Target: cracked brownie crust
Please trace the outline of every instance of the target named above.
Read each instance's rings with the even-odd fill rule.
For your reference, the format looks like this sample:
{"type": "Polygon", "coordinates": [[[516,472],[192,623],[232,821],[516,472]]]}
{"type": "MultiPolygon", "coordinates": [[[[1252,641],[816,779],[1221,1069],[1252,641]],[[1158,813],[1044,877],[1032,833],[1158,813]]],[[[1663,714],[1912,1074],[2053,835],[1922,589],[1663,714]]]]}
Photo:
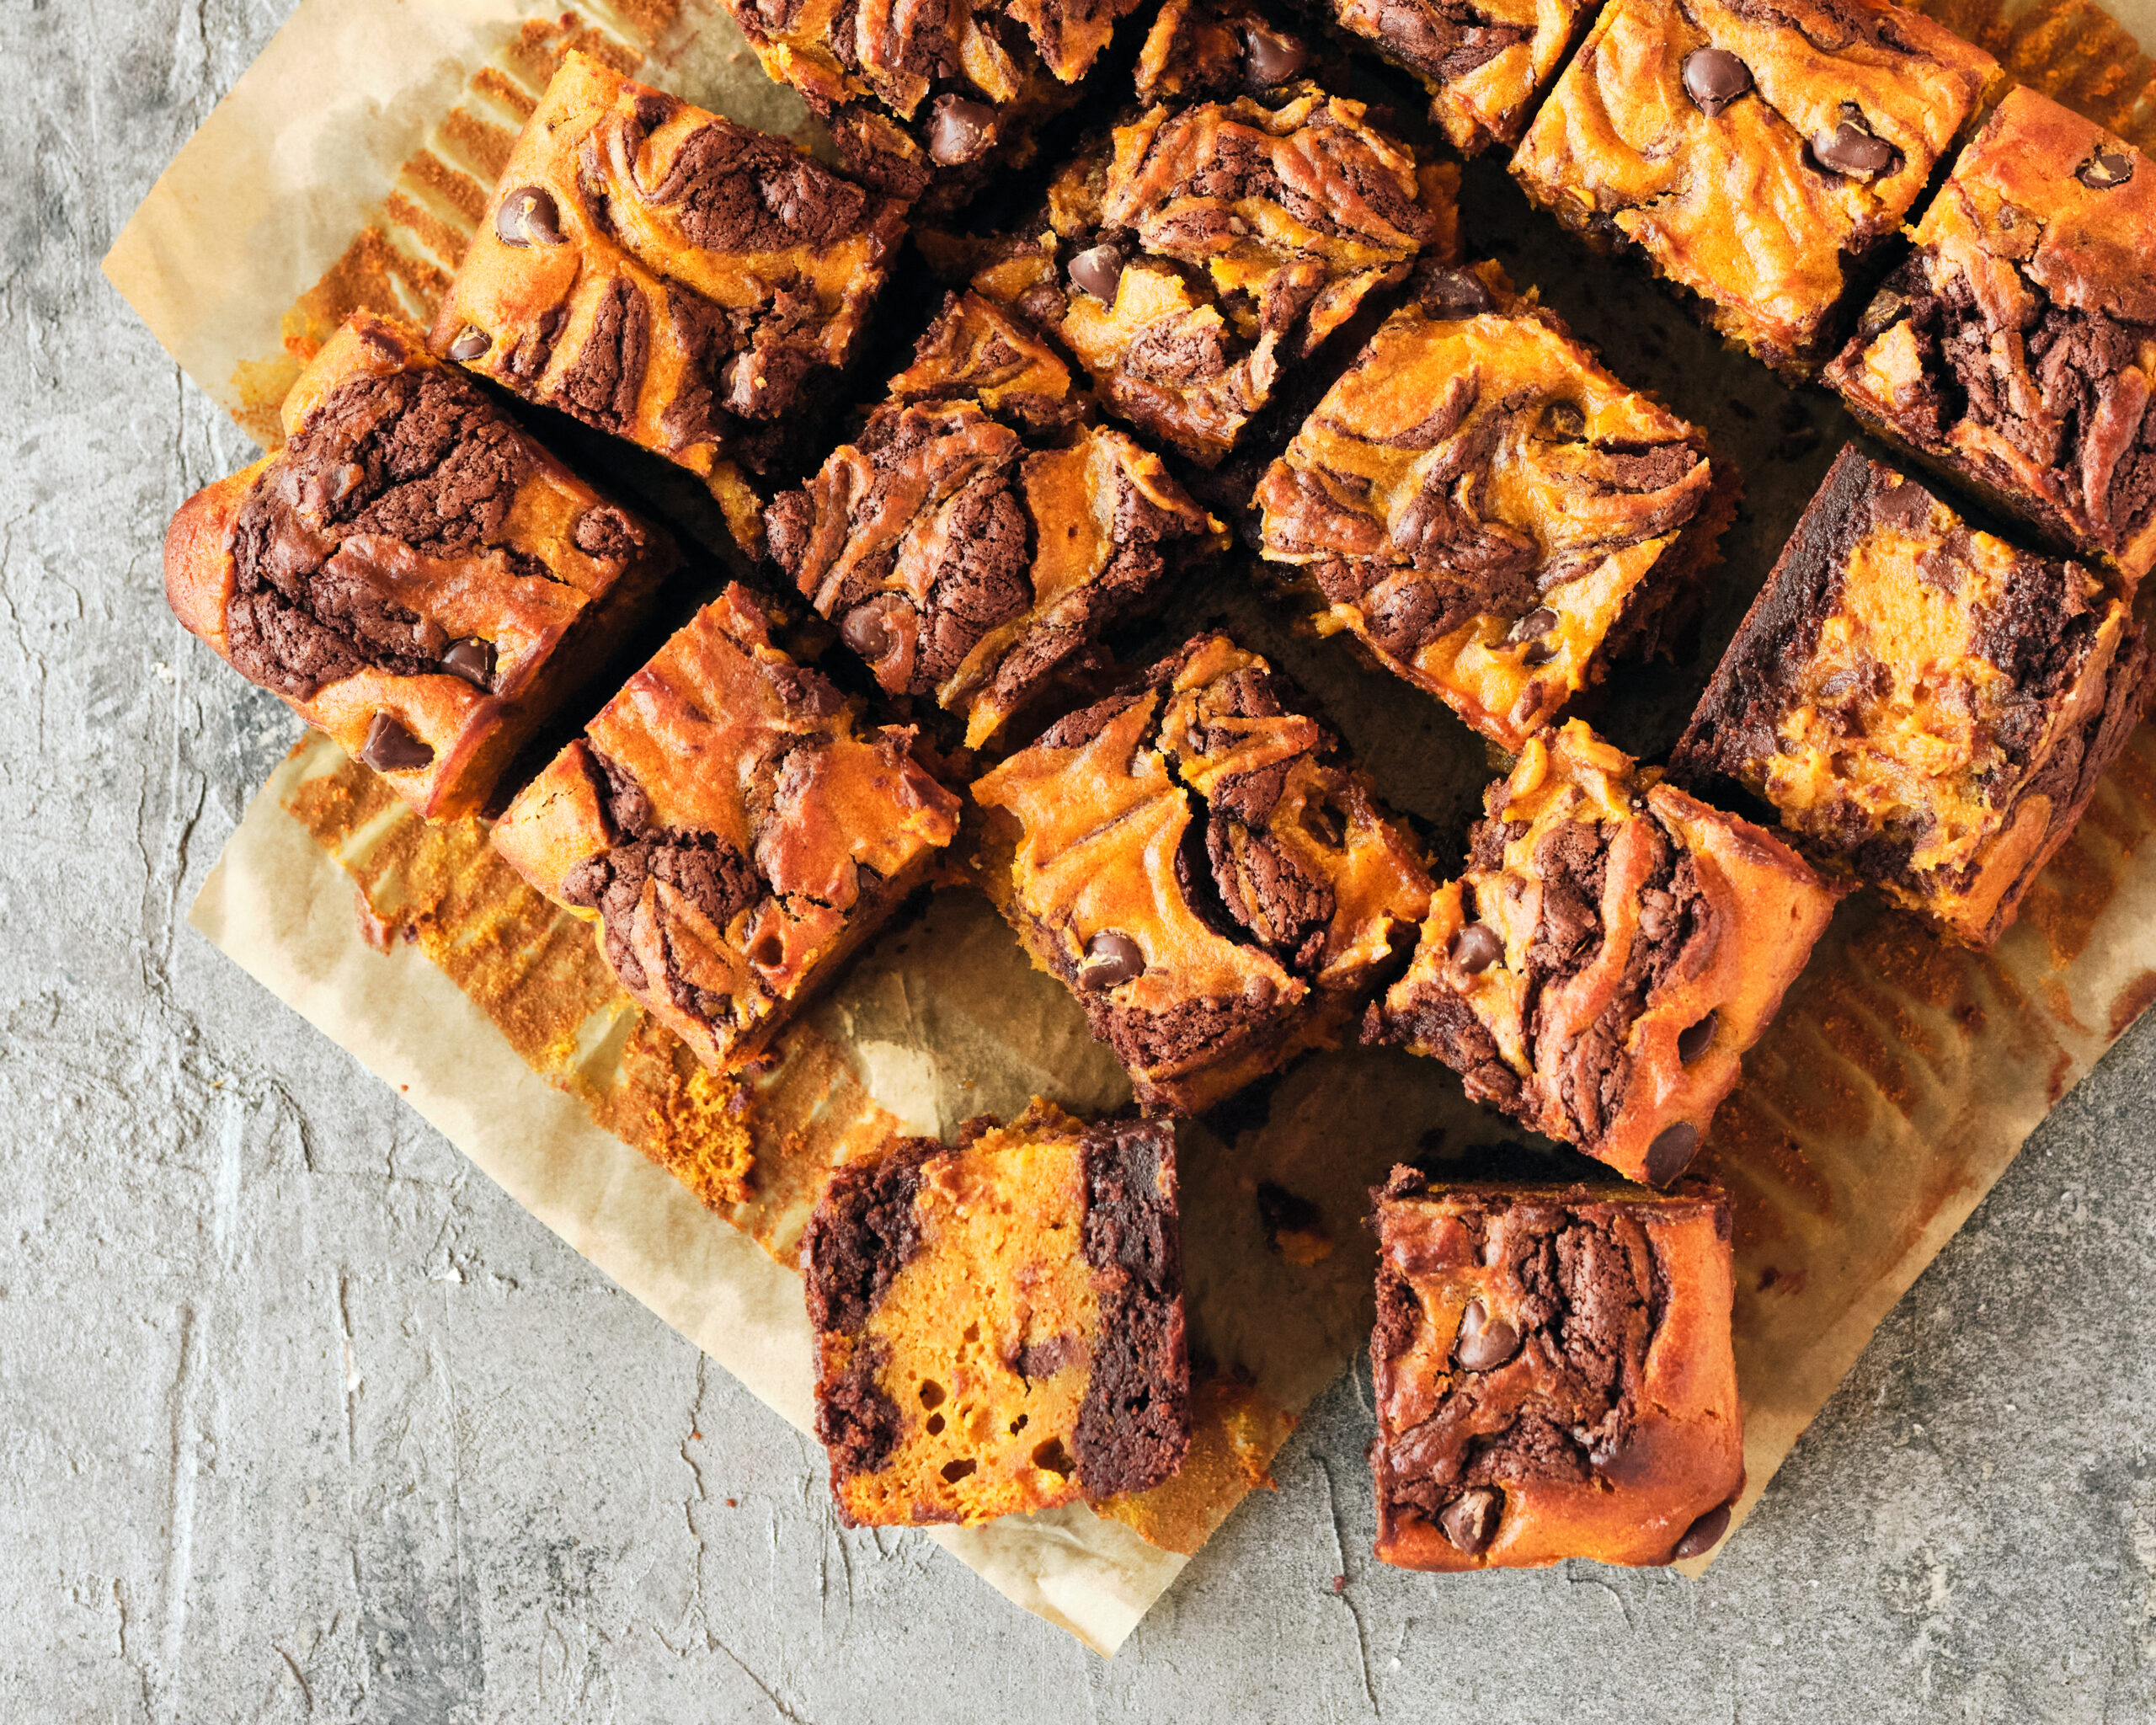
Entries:
{"type": "Polygon", "coordinates": [[[854,442],[840,447],[807,486],[776,498],[766,516],[771,555],[891,693],[928,697],[966,719],[968,746],[984,746],[1075,671],[1091,666],[1102,632],[1151,599],[1162,581],[1219,553],[1225,530],[1189,499],[1157,457],[1123,433],[1093,423],[1092,404],[1059,358],[1021,320],[971,293],[953,296],[854,442]]]}
{"type": "Polygon", "coordinates": [[[1394,312],[1302,426],[1257,487],[1262,553],[1317,600],[1320,632],[1350,631],[1388,669],[1450,705],[1469,724],[1509,750],[1556,718],[1577,691],[1600,681],[1614,653],[1653,651],[1690,602],[1736,500],[1734,475],[1710,463],[1705,436],[1651,398],[1622,385],[1532,293],[1516,296],[1497,265],[1417,270],[1415,299],[1394,312]]]}
{"type": "Polygon", "coordinates": [[[1403,1166],[1374,1196],[1380,1254],[1371,1359],[1380,1430],[1370,1451],[1378,1505],[1377,1556],[1397,1567],[1445,1571],[1540,1566],[1577,1557],[1626,1565],[1657,1565],[1706,1553],[1721,1536],[1744,1479],[1741,1420],[1730,1334],[1732,1290],[1730,1203],[1719,1190],[1695,1181],[1666,1196],[1625,1187],[1443,1186],[1403,1166]]]}
{"type": "Polygon", "coordinates": [[[1001,4],[953,0],[905,7],[874,0],[726,0],[769,76],[796,89],[830,131],[850,168],[867,182],[932,215],[960,208],[997,173],[1024,166],[1034,158],[1036,127],[1075,100],[1078,85],[1137,0],[1004,0],[1001,4]]]}
{"type": "Polygon", "coordinates": [[[1332,96],[1297,73],[1303,60],[1253,48],[1266,40],[1187,4],[1165,9],[1149,38],[1139,74],[1145,111],[1064,171],[1051,186],[1045,229],[995,247],[972,277],[975,291],[1021,310],[1075,353],[1110,411],[1209,467],[1219,462],[1272,395],[1283,370],[1310,358],[1376,291],[1398,284],[1425,252],[1449,259],[1457,251],[1453,168],[1417,163],[1411,148],[1374,128],[1361,103],[1332,96]],[[1248,93],[1194,100],[1188,93],[1247,89],[1262,76],[1279,77],[1248,93]]]}
{"type": "Polygon", "coordinates": [[[1084,1007],[1095,1036],[1112,1045],[1148,1111],[1198,1113],[1305,1048],[1329,1043],[1391,965],[1428,905],[1430,882],[1415,845],[1393,824],[1331,734],[1263,660],[1218,634],[1198,637],[1133,689],[1067,718],[973,786],[989,824],[984,884],[1040,966],[1063,980],[1084,1007]]]}
{"type": "Polygon", "coordinates": [[[1672,776],[1710,796],[1734,786],[1766,800],[1815,861],[1879,889],[1972,947],[1988,948],[2012,920],[2022,893],[2072,829],[2146,707],[2149,683],[2147,645],[2128,609],[2082,566],[2026,553],[1967,526],[1924,488],[1849,448],[1835,462],[1719,665],[1670,761],[1672,776]]]}
{"type": "Polygon", "coordinates": [[[1190,1421],[1173,1134],[1166,1124],[1113,1121],[1090,1126],[1038,1099],[1007,1128],[986,1117],[967,1124],[952,1149],[931,1140],[898,1140],[874,1157],[840,1166],[829,1180],[806,1231],[802,1260],[810,1320],[818,1334],[817,1432],[830,1454],[832,1493],[849,1525],[967,1522],[1145,1490],[1173,1476],[1188,1449],[1190,1421]]]}
{"type": "Polygon", "coordinates": [[[1877,246],[1890,238],[2004,76],[1991,58],[1928,19],[1876,0],[1618,0],[1604,11],[1525,135],[1512,168],[1531,197],[1590,240],[1609,248],[1637,248],[1664,278],[1698,296],[1714,326],[1767,362],[1797,377],[1828,355],[1847,291],[1877,246]]]}
{"type": "Polygon", "coordinates": [[[752,1060],[805,996],[926,878],[958,829],[958,802],[915,757],[910,729],[862,727],[835,686],[770,644],[768,619],[748,590],[735,584],[683,628],[512,804],[493,832],[494,845],[534,889],[595,921],[606,962],[625,990],[683,1039],[704,1064],[719,1071],[752,1060]]]}
{"type": "Polygon", "coordinates": [[[2032,89],[2011,93],[1964,152],[1915,232],[1916,251],[1886,281],[1827,378],[1867,425],[1976,490],[1992,505],[2026,520],[2062,547],[2107,562],[2129,591],[2156,559],[2156,295],[2147,267],[2156,249],[2156,165],[2123,142],[2032,89]]]}
{"type": "Polygon", "coordinates": [[[516,392],[668,457],[706,479],[744,542],[755,543],[757,503],[745,478],[785,466],[801,451],[854,351],[904,229],[902,208],[819,165],[783,139],[746,130],[571,52],[519,139],[434,325],[434,350],[516,392]]]}
{"type": "Polygon", "coordinates": [[[415,330],[361,312],[334,335],[295,385],[284,406],[285,449],[196,494],[173,518],[164,553],[168,595],[179,618],[250,681],[269,690],[371,767],[422,815],[448,820],[478,809],[531,732],[606,654],[678,559],[667,536],[604,499],[552,458],[466,377],[430,359],[415,330]]]}
{"type": "Polygon", "coordinates": [[[1490,788],[1464,877],[1438,887],[1409,970],[1369,1012],[1364,1037],[1443,1060],[1462,1075],[1469,1095],[1604,1162],[1627,1178],[1664,1186],[1683,1172],[1740,1072],[1741,1056],[1765,1030],[1829,918],[1836,897],[1778,837],[1676,790],[1575,722],[1526,745],[1509,778],[1490,788]]]}

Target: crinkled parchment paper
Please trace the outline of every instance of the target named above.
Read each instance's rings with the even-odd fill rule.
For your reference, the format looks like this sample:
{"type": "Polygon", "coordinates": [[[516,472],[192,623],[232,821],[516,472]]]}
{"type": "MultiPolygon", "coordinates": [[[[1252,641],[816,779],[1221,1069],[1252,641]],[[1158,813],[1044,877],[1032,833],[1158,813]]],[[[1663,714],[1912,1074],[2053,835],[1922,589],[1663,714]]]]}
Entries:
{"type": "MultiPolygon", "coordinates": [[[[1032,969],[983,899],[961,884],[937,893],[861,956],[768,1072],[740,1084],[705,1076],[611,984],[583,926],[552,910],[494,861],[478,826],[425,829],[327,742],[304,742],[259,794],[194,907],[194,923],[265,985],[381,1076],[520,1203],[798,1426],[810,1422],[811,1343],[792,1261],[819,1171],[851,1146],[894,1128],[935,1134],[1042,1093],[1081,1110],[1118,1107],[1129,1091],[1062,991],[1032,969]]],[[[2156,739],[2143,729],[1995,955],[1973,958],[1862,898],[1845,905],[1701,1153],[1737,1201],[1737,1351],[1747,1419],[1748,1509],[1886,1313],[1983,1195],[2046,1112],[2156,992],[2156,739]]],[[[715,0],[632,0],[580,14],[504,0],[307,0],[169,168],[114,246],[106,270],[191,377],[265,441],[288,382],[346,311],[360,305],[425,318],[556,56],[573,45],[750,123],[802,134],[798,103],[765,81],[715,0]]],[[[1301,1407],[1352,1364],[1369,1326],[1368,1190],[1399,1159],[1474,1168],[1511,1129],[1465,1103],[1449,1072],[1393,1050],[1318,1055],[1182,1133],[1186,1253],[1198,1388],[1198,1437],[1182,1477],[1134,1501],[931,1534],[1013,1600],[1110,1653],[1264,1471],[1301,1407]]],[[[1489,243],[1636,382],[1659,391],[1743,467],[1748,489],[1694,654],[1678,670],[1623,683],[1595,719],[1635,753],[1662,750],[1849,425],[1823,396],[1791,397],[1759,368],[1724,352],[1636,278],[1578,255],[1549,224],[1522,219],[1498,165],[1476,163],[1465,191],[1469,244],[1489,243]]],[[[1198,627],[1225,624],[1312,689],[1392,801],[1422,823],[1441,867],[1450,867],[1494,764],[1448,713],[1306,633],[1234,572],[1177,601],[1134,658],[1198,627]]],[[[2152,67],[2119,26],[2079,0],[1928,0],[2023,76],[2148,143],[2152,67]]]]}

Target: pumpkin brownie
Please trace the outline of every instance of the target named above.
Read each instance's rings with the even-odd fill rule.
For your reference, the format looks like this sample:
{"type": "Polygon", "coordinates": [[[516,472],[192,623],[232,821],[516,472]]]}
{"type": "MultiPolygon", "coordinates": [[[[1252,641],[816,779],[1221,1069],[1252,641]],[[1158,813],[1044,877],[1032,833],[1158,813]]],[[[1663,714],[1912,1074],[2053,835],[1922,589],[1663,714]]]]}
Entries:
{"type": "Polygon", "coordinates": [[[1914,232],[1915,250],[1881,288],[1849,346],[1828,370],[1827,380],[1870,428],[2033,526],[2061,549],[2107,563],[2128,593],[2156,561],[2156,297],[2148,264],[2156,252],[2156,164],[2124,142],[2031,88],[2012,92],[1961,155],[1914,232]]]}
{"type": "Polygon", "coordinates": [[[570,52],[522,132],[436,318],[434,350],[522,395],[657,452],[705,479],[739,538],[754,547],[759,504],[748,481],[795,462],[854,355],[905,227],[902,209],[818,163],[783,139],[747,130],[570,52]]]}
{"type": "Polygon", "coordinates": [[[1744,1482],[1742,1422],[1732,1343],[1733,1283],[1731,1203],[1720,1189],[1694,1180],[1666,1194],[1625,1185],[1444,1183],[1401,1166],[1375,1194],[1380,1263],[1371,1357],[1379,1432],[1372,1445],[1380,1561],[1405,1568],[1443,1571],[1540,1567],[1577,1557],[1640,1567],[1705,1555],[1721,1541],[1744,1482]]]}
{"type": "Polygon", "coordinates": [[[771,644],[771,620],[753,595],[736,583],[674,636],[512,804],[493,832],[494,846],[536,891],[595,921],[606,963],[624,989],[717,1071],[752,1061],[809,994],[927,878],[958,829],[958,803],[915,756],[911,729],[865,726],[830,681],[771,644]]]}
{"type": "Polygon", "coordinates": [[[1223,549],[1226,532],[1171,478],[1160,458],[1120,430],[1099,425],[1091,396],[1075,384],[1069,367],[1024,320],[971,293],[953,296],[855,440],[836,450],[806,486],[776,498],[765,516],[771,558],[893,694],[927,697],[965,720],[968,746],[986,746],[1076,671],[1093,666],[1102,631],[1159,596],[1163,585],[1223,549]]]}
{"type": "Polygon", "coordinates": [[[195,494],[173,517],[163,551],[167,596],[179,620],[250,681],[269,690],[371,768],[422,816],[450,820],[481,809],[517,750],[623,638],[679,556],[665,533],[616,506],[552,457],[471,379],[430,358],[417,330],[363,312],[348,319],[297,379],[281,407],[285,448],[195,494]]]}
{"type": "Polygon", "coordinates": [[[955,1146],[907,1138],[836,1168],[823,1190],[807,1230],[802,1258],[809,1316],[818,1337],[817,1434],[829,1449],[832,1493],[848,1525],[963,1523],[1143,1491],[1174,1476],[1189,1448],[1190,1418],[1174,1139],[1168,1125],[1122,1120],[1089,1125],[1039,1099],[1006,1127],[987,1116],[966,1124],[955,1146]]]}
{"type": "Polygon", "coordinates": [[[999,174],[1027,165],[1035,158],[1038,127],[1077,100],[1081,83],[1137,0],[953,0],[932,6],[843,5],[837,0],[726,0],[769,77],[797,90],[830,131],[851,172],[929,215],[956,211],[999,174]]]}
{"type": "Polygon", "coordinates": [[[1514,294],[1499,266],[1487,262],[1468,270],[1418,267],[1412,300],[1394,312],[1305,421],[1257,489],[1262,552],[1315,602],[1321,633],[1350,632],[1385,667],[1444,702],[1499,746],[1515,750],[1624,654],[1643,657],[1665,644],[1671,623],[1690,611],[1736,498],[1734,473],[1710,459],[1704,435],[1649,397],[1622,384],[1534,293],[1514,294]]]}
{"type": "Polygon", "coordinates": [[[1512,167],[1529,195],[1597,245],[1639,251],[1667,280],[1697,296],[1715,328],[1785,373],[1801,377],[1833,351],[1845,300],[2004,77],[1993,59],[1929,19],[1878,0],[1614,0],[1603,12],[1525,135],[1512,167]]]}
{"type": "Polygon", "coordinates": [[[2125,605],[2081,565],[2031,554],[1968,526],[1922,486],[1849,447],[1836,460],[1721,662],[1670,761],[1672,775],[1708,797],[1750,793],[1772,805],[1797,842],[1822,866],[1876,887],[1972,948],[1988,948],[2013,919],[2023,892],[2073,829],[2147,705],[2149,660],[2142,630],[2125,605]]]}
{"type": "Polygon", "coordinates": [[[1380,56],[1413,74],[1430,93],[1430,117],[1463,155],[1518,143],[1541,96],[1556,77],[1570,46],[1596,10],[1588,0],[1322,0],[1322,8],[1341,29],[1367,43],[1380,56]]]}
{"type": "Polygon", "coordinates": [[[1053,182],[1042,223],[985,249],[971,275],[975,291],[1018,308],[1077,356],[1108,411],[1210,467],[1225,456],[1288,370],[1306,361],[1377,291],[1400,284],[1420,256],[1456,254],[1455,168],[1417,161],[1414,150],[1374,126],[1363,103],[1334,96],[1300,74],[1306,50],[1187,1],[1165,8],[1145,41],[1137,80],[1144,111],[1065,168],[1053,182]]]}
{"type": "Polygon", "coordinates": [[[1410,969],[1368,1016],[1364,1037],[1443,1060],[1462,1076],[1469,1096],[1603,1161],[1628,1178],[1664,1186],[1683,1172],[1739,1074],[1741,1056],[1765,1031],[1828,921],[1838,895],[1774,835],[1699,802],[1573,722],[1527,743],[1508,778],[1490,788],[1464,876],[1438,888],[1410,969]]]}
{"type": "Polygon", "coordinates": [[[1415,843],[1396,825],[1301,694],[1258,657],[1217,633],[1196,638],[1129,689],[1067,718],[974,784],[973,797],[986,814],[983,883],[1039,965],[1064,981],[1084,1007],[1095,1037],[1111,1045],[1148,1112],[1198,1113],[1307,1048],[1330,1044],[1396,962],[1428,905],[1431,884],[1415,843]]]}

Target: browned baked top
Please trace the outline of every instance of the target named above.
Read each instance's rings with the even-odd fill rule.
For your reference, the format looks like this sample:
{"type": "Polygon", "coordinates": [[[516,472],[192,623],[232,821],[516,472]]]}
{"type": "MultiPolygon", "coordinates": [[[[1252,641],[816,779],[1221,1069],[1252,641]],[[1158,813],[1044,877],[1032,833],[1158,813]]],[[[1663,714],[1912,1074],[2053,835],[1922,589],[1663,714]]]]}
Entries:
{"type": "Polygon", "coordinates": [[[1166,1124],[1117,1120],[1091,1126],[1038,1099],[1006,1127],[987,1117],[967,1123],[955,1147],[913,1138],[835,1169],[819,1197],[803,1241],[803,1265],[810,1322],[818,1332],[817,1430],[830,1451],[833,1495],[849,1525],[965,1523],[1145,1490],[1174,1475],[1189,1446],[1190,1416],[1173,1130],[1166,1124]]]}
{"type": "Polygon", "coordinates": [[[1225,533],[1169,474],[1159,458],[1120,431],[1095,425],[1091,403],[1058,356],[1024,321],[972,293],[953,296],[855,441],[839,447],[806,486],[776,499],[766,517],[771,556],[892,693],[926,695],[966,718],[969,745],[987,745],[1166,575],[1220,549],[1225,533]]]}
{"type": "Polygon", "coordinates": [[[1594,8],[1585,0],[1326,0],[1326,8],[1342,27],[1372,45],[1382,56],[1414,72],[1430,92],[1432,117],[1463,154],[1517,143],[1538,98],[1556,73],[1572,38],[1594,8]]]}
{"type": "Polygon", "coordinates": [[[2069,830],[2146,704],[2147,662],[2140,630],[2124,605],[2081,566],[2031,554],[1969,527],[1923,487],[1851,449],[1842,454],[1798,526],[1706,690],[1671,761],[1671,772],[1710,795],[1734,784],[1773,804],[1785,827],[1824,865],[1878,886],[1973,945],[1988,945],[2010,921],[2023,889],[2069,830]]]}
{"type": "Polygon", "coordinates": [[[973,785],[974,800],[1006,824],[1008,868],[992,866],[986,884],[1042,964],[1066,982],[1145,1094],[1283,1031],[1316,995],[1353,999],[1374,980],[1427,905],[1430,883],[1416,846],[1395,824],[1293,686],[1223,634],[1197,638],[1132,690],[1070,716],[973,785]]]}
{"type": "MultiPolygon", "coordinates": [[[[1086,369],[1107,409],[1209,466],[1219,461],[1272,393],[1281,369],[1312,354],[1378,288],[1398,282],[1426,250],[1449,258],[1456,248],[1452,169],[1418,163],[1412,148],[1373,127],[1362,103],[1332,96],[1305,79],[1291,77],[1258,93],[1203,100],[1161,99],[1059,174],[1050,190],[1045,230],[1020,236],[995,251],[974,275],[973,286],[1059,335],[1086,369]]],[[[1163,11],[1139,68],[1163,93],[1170,83],[1218,84],[1219,70],[1176,72],[1175,34],[1197,31],[1206,14],[1187,7],[1163,11]]],[[[1209,65],[1202,41],[1188,51],[1190,67],[1209,65]]],[[[1234,66],[1251,62],[1245,37],[1234,66]]]]}
{"type": "Polygon", "coordinates": [[[668,537],[604,499],[531,439],[472,379],[430,357],[415,330],[361,312],[339,330],[296,383],[281,409],[287,441],[280,453],[197,495],[176,517],[167,551],[168,590],[180,619],[250,681],[280,695],[430,816],[465,813],[487,794],[503,761],[496,735],[521,735],[544,712],[570,668],[608,644],[595,622],[640,600],[677,559],[668,537]]]}
{"type": "Polygon", "coordinates": [[[735,515],[749,505],[736,467],[759,473],[785,451],[851,359],[904,228],[902,209],[818,163],[783,139],[750,131],[571,52],[521,134],[436,319],[435,351],[482,371],[518,393],[659,452],[705,477],[735,515]]]}
{"type": "Polygon", "coordinates": [[[1257,489],[1264,557],[1298,570],[1321,601],[1320,630],[1351,629],[1389,668],[1442,699],[1499,745],[1514,750],[1602,673],[1611,652],[1652,649],[1669,606],[1697,574],[1726,514],[1702,435],[1652,398],[1625,386],[1530,292],[1518,296],[1494,263],[1465,270],[1419,266],[1414,299],[1395,312],[1310,414],[1257,489]]]}
{"type": "Polygon", "coordinates": [[[768,617],[749,590],[735,584],[675,635],[511,805],[494,831],[494,845],[536,890],[597,919],[606,960],[623,985],[714,1066],[737,1065],[755,1054],[790,1005],[897,905],[957,832],[958,802],[914,756],[915,732],[895,725],[866,729],[834,686],[771,644],[768,617]]]}
{"type": "Polygon", "coordinates": [[[1365,1039],[1394,1042],[1444,1060],[1463,1076],[1469,1095],[1603,1160],[1629,1178],[1664,1185],[1683,1171],[1739,1074],[1741,1057],[1768,1026],[1828,921],[1837,895],[1778,837],[1662,782],[1576,720],[1528,742],[1509,777],[1490,788],[1464,876],[1438,889],[1412,966],[1370,1014],[1365,1039]]]}
{"type": "Polygon", "coordinates": [[[1827,378],[1860,414],[2034,523],[2060,544],[2109,561],[2129,589],[2156,563],[2156,289],[2148,265],[2156,251],[2156,164],[2119,139],[2032,89],[2014,90],[1961,155],[1915,232],[1916,250],[1886,283],[1827,378]]]}
{"type": "Polygon", "coordinates": [[[1377,1487],[1380,1559],[1409,1567],[1447,1569],[1540,1565],[1577,1556],[1626,1564],[1660,1564],[1712,1548],[1743,1482],[1742,1424],[1729,1329],[1732,1297],[1730,1204],[1721,1190],[1694,1181],[1666,1196],[1625,1187],[1444,1185],[1402,1166],[1376,1196],[1380,1256],[1372,1365],[1380,1434],[1371,1452],[1377,1487]]]}
{"type": "Polygon", "coordinates": [[[2002,74],[1989,56],[1930,20],[1878,0],[1617,0],[1602,13],[1526,134],[1513,168],[1531,195],[1573,227],[1642,248],[1660,273],[1706,300],[1719,327],[1771,363],[1793,367],[1809,360],[1844,296],[1846,265],[1892,234],[2002,74]]]}

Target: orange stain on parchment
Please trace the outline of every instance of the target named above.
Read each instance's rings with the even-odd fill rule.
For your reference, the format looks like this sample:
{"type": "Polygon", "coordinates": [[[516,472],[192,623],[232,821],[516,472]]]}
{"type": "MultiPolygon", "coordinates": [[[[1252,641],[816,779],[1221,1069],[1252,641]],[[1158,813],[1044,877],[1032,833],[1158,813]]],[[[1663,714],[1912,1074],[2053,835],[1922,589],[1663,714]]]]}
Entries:
{"type": "Polygon", "coordinates": [[[2109,1022],[2110,1037],[2114,1039],[2121,1036],[2152,1003],[2156,1003],[2156,971],[2143,970],[2121,989],[2112,1002],[2109,1022]]]}

